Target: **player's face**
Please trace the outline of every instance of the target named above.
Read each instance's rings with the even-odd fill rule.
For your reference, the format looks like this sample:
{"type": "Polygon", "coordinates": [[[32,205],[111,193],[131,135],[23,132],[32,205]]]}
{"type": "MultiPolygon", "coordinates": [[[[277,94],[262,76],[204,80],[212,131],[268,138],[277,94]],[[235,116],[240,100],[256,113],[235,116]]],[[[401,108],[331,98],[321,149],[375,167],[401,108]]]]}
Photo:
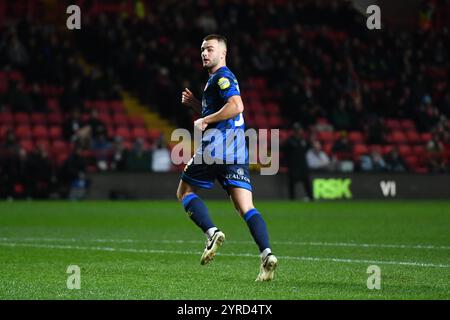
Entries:
{"type": "Polygon", "coordinates": [[[222,57],[224,58],[224,47],[218,41],[214,39],[214,40],[203,41],[201,48],[201,56],[203,64],[203,67],[207,69],[212,69],[219,64],[222,57]]]}

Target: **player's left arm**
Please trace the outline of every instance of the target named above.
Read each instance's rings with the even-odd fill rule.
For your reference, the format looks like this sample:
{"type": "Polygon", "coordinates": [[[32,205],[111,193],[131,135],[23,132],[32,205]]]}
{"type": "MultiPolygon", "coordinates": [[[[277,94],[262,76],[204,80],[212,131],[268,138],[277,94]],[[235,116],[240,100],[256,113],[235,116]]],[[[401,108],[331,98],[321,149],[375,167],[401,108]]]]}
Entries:
{"type": "Polygon", "coordinates": [[[201,118],[195,121],[194,124],[197,128],[201,130],[205,130],[208,124],[214,123],[230,119],[235,117],[244,111],[244,106],[240,95],[234,95],[229,97],[226,104],[218,111],[203,118],[201,118]]]}

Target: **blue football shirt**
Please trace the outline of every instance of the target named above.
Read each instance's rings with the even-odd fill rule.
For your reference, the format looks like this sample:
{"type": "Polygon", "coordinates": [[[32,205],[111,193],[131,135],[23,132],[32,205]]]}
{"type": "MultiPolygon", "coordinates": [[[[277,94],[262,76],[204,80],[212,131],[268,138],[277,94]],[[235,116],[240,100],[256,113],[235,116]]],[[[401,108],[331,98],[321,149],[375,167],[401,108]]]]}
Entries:
{"type": "MultiPolygon", "coordinates": [[[[202,138],[202,145],[196,153],[204,156],[209,155],[215,160],[220,160],[227,163],[233,163],[244,164],[248,163],[248,153],[245,142],[245,126],[243,114],[242,113],[233,118],[208,125],[202,138]]],[[[227,66],[223,66],[210,76],[204,89],[202,100],[202,118],[220,110],[227,102],[230,97],[240,94],[239,84],[235,76],[227,66]]]]}

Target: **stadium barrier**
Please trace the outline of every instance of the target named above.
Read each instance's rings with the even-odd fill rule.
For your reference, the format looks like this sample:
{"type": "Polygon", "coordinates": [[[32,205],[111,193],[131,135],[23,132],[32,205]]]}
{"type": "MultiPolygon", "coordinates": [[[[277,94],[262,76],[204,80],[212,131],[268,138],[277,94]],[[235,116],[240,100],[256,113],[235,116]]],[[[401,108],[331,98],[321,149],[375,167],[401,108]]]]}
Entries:
{"type": "MultiPolygon", "coordinates": [[[[450,199],[450,175],[429,175],[398,173],[383,174],[379,173],[317,173],[311,175],[314,197],[319,200],[377,200],[400,199],[450,199]]],[[[176,200],[175,193],[178,185],[180,173],[95,173],[89,175],[91,185],[87,198],[92,199],[159,199],[176,200]]],[[[288,177],[285,173],[274,176],[263,176],[252,174],[252,182],[255,198],[259,200],[264,199],[273,200],[288,199],[288,177]]],[[[226,199],[226,194],[216,181],[215,189],[199,192],[205,199],[226,199]]],[[[298,182],[296,188],[298,200],[305,196],[302,185],[298,182]]]]}

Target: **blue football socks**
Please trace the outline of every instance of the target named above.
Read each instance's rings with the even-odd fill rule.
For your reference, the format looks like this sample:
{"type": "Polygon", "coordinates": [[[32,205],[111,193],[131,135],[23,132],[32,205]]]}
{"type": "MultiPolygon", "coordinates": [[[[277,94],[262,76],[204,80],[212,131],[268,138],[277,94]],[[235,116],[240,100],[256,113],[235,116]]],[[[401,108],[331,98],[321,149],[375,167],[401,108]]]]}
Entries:
{"type": "Polygon", "coordinates": [[[192,221],[206,233],[210,229],[216,227],[211,220],[206,206],[202,200],[194,193],[190,193],[182,199],[182,203],[185,210],[188,214],[192,221]]]}
{"type": "Polygon", "coordinates": [[[259,212],[254,208],[245,213],[243,217],[247,224],[249,228],[253,238],[258,246],[261,253],[265,250],[269,252],[271,251],[266,249],[270,248],[269,242],[269,238],[266,224],[263,218],[259,212]]]}

